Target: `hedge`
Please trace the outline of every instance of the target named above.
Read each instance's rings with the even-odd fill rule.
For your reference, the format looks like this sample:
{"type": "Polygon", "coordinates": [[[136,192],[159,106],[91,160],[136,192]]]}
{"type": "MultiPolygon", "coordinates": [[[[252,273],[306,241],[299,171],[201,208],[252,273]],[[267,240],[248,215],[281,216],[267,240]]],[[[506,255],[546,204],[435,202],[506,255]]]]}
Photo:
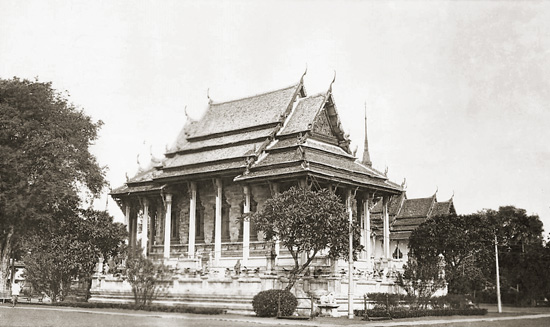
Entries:
{"type": "MultiPolygon", "coordinates": [[[[370,310],[366,310],[369,317],[390,317],[395,319],[402,318],[424,317],[427,316],[439,316],[468,315],[487,315],[487,309],[473,308],[471,309],[403,309],[399,309],[391,311],[376,309],[370,310]]],[[[357,316],[364,316],[364,310],[354,310],[354,314],[357,316]]]]}
{"type": "Polygon", "coordinates": [[[184,306],[179,306],[145,305],[141,305],[118,303],[107,303],[85,302],[55,302],[48,305],[59,306],[89,308],[112,309],[137,310],[146,311],[168,312],[183,313],[208,314],[213,315],[222,314],[226,311],[224,309],[216,308],[184,306]]]}

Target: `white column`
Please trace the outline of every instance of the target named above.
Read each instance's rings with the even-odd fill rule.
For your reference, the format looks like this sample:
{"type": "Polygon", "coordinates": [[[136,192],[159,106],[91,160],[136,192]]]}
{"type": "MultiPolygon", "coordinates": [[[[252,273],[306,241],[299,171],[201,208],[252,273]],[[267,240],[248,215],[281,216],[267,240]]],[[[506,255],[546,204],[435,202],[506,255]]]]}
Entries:
{"type": "Polygon", "coordinates": [[[390,242],[389,221],[389,214],[388,209],[389,197],[384,195],[383,200],[383,231],[384,231],[383,235],[384,249],[383,254],[384,252],[384,258],[389,259],[391,258],[390,247],[390,242]]]}
{"type": "Polygon", "coordinates": [[[221,249],[222,215],[222,183],[221,179],[218,178],[215,180],[216,190],[215,227],[215,231],[214,264],[216,267],[219,266],[219,262],[221,258],[221,249]]]}
{"type": "MultiPolygon", "coordinates": [[[[278,238],[278,236],[275,240],[275,243],[274,248],[276,257],[275,258],[274,267],[271,268],[274,269],[275,269],[276,265],[277,267],[278,265],[280,250],[280,242],[278,238]]],[[[273,190],[274,194],[280,193],[279,192],[279,184],[277,183],[273,183],[273,190]]],[[[305,262],[305,259],[303,259],[302,262],[305,262]]]]}
{"type": "Polygon", "coordinates": [[[126,203],[125,201],[125,215],[124,224],[126,225],[126,229],[128,233],[128,244],[131,245],[131,239],[130,220],[130,204],[128,200],[126,203]]]}
{"type": "Polygon", "coordinates": [[[350,188],[347,195],[347,207],[349,218],[349,242],[348,275],[348,283],[349,281],[348,288],[348,319],[354,319],[353,306],[353,295],[354,291],[353,278],[353,269],[354,265],[353,256],[353,238],[352,225],[353,221],[352,198],[352,192],[350,188]]]}
{"type": "Polygon", "coordinates": [[[196,225],[196,210],[197,190],[196,183],[191,181],[190,186],[190,195],[189,218],[189,227],[188,250],[188,258],[194,258],[195,251],[196,225]]]}
{"type": "MultiPolygon", "coordinates": [[[[153,210],[155,211],[154,215],[150,217],[150,221],[151,223],[149,227],[148,236],[148,241],[149,239],[148,246],[148,250],[150,254],[152,250],[152,246],[154,243],[155,237],[156,237],[155,233],[155,229],[159,228],[158,218],[159,220],[158,208],[153,210]]],[[[155,205],[157,204],[152,204],[155,205]]]]}
{"type": "Polygon", "coordinates": [[[366,194],[363,204],[364,226],[364,241],[366,253],[367,267],[368,270],[371,271],[373,267],[372,260],[371,225],[370,224],[370,211],[369,209],[370,205],[369,201],[370,199],[370,194],[366,194]]]}
{"type": "Polygon", "coordinates": [[[170,251],[171,223],[171,213],[172,199],[172,195],[170,194],[166,194],[165,198],[166,204],[165,224],[164,233],[164,256],[165,260],[170,258],[170,251]]]}
{"type": "Polygon", "coordinates": [[[144,198],[143,201],[143,219],[142,226],[141,243],[143,250],[144,257],[145,256],[147,256],[148,242],[148,233],[149,207],[149,203],[148,199],[144,198]]]}
{"type": "Polygon", "coordinates": [[[243,224],[243,258],[242,256],[243,265],[247,265],[250,253],[250,219],[248,215],[250,212],[250,206],[251,198],[250,191],[249,187],[245,185],[243,191],[245,196],[245,200],[243,210],[244,217],[243,224]]]}

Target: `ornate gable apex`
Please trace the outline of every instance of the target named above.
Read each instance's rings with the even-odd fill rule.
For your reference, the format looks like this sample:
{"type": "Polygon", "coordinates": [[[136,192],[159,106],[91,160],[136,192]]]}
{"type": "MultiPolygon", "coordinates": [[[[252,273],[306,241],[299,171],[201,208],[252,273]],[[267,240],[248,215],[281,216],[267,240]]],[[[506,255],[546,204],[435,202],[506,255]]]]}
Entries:
{"type": "Polygon", "coordinates": [[[332,83],[331,86],[327,92],[324,103],[320,108],[312,124],[312,134],[328,141],[333,141],[337,144],[349,154],[351,154],[349,147],[350,141],[347,135],[345,135],[336,107],[333,95],[332,94],[332,83]]]}

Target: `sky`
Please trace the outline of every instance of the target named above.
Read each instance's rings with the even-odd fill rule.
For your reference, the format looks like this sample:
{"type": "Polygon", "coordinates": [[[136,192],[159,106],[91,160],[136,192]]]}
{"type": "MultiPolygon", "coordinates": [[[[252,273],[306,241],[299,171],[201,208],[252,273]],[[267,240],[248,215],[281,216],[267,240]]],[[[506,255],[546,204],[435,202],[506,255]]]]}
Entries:
{"type": "MultiPolygon", "coordinates": [[[[206,1],[36,1],[0,0],[0,78],[18,77],[52,82],[55,89],[70,94],[70,100],[94,119],[104,123],[92,150],[101,165],[108,167],[106,178],[113,189],[120,186],[138,170],[138,161],[145,167],[152,153],[159,158],[174,141],[186,120],[185,107],[190,117],[199,119],[207,107],[207,94],[215,101],[225,101],[273,90],[297,83],[307,66],[305,83],[308,94],[326,92],[336,73],[333,93],[342,124],[359,150],[357,156],[361,158],[364,130],[364,111],[367,110],[369,147],[373,166],[383,172],[387,167],[390,180],[400,183],[406,179],[408,198],[429,197],[436,192],[439,202],[453,198],[457,212],[461,215],[510,204],[527,210],[527,214],[538,214],[545,225],[545,236],[550,232],[550,46],[550,2],[532,1],[206,1]]],[[[93,203],[97,209],[106,209],[119,220],[122,214],[107,192],[93,203]]]]}

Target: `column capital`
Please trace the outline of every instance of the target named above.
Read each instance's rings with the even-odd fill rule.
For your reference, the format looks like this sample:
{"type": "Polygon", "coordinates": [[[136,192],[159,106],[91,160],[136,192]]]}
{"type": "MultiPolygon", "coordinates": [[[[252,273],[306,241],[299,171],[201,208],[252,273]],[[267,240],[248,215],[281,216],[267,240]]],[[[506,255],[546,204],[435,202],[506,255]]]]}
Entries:
{"type": "Polygon", "coordinates": [[[196,182],[192,181],[189,183],[189,187],[191,191],[195,191],[195,193],[197,189],[197,185],[196,182]]]}
{"type": "Polygon", "coordinates": [[[148,206],[150,202],[148,198],[145,197],[142,199],[143,205],[148,206]]]}
{"type": "Polygon", "coordinates": [[[172,201],[172,194],[170,193],[166,193],[165,196],[165,200],[167,203],[171,203],[172,201]]]}

